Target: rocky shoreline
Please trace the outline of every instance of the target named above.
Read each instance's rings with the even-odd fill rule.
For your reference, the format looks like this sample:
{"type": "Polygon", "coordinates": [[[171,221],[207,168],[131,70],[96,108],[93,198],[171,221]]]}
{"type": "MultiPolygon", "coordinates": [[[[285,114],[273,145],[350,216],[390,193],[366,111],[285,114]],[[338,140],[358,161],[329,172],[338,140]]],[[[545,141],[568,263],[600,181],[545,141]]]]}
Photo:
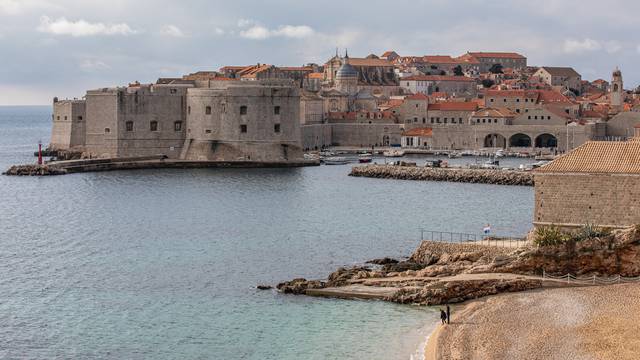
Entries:
{"type": "Polygon", "coordinates": [[[62,175],[68,172],[64,169],[60,168],[46,165],[13,165],[6,171],[2,173],[3,175],[14,176],[43,176],[62,175]]]}
{"type": "Polygon", "coordinates": [[[507,170],[479,169],[437,168],[410,166],[382,165],[366,165],[364,166],[354,166],[348,176],[361,177],[366,177],[388,179],[411,180],[459,182],[504,185],[534,186],[534,178],[531,172],[507,170]]]}
{"type": "Polygon", "coordinates": [[[408,259],[401,261],[387,258],[375,260],[363,265],[338,269],[323,280],[309,280],[300,278],[278,284],[276,289],[285,294],[323,296],[343,298],[369,298],[405,304],[432,305],[461,302],[499,293],[524,291],[544,287],[561,287],[568,286],[567,282],[541,277],[543,271],[548,275],[562,276],[568,273],[579,275],[614,276],[619,275],[629,277],[640,276],[640,225],[626,229],[553,246],[537,246],[532,243],[517,249],[513,249],[469,243],[445,243],[424,241],[408,259]]]}

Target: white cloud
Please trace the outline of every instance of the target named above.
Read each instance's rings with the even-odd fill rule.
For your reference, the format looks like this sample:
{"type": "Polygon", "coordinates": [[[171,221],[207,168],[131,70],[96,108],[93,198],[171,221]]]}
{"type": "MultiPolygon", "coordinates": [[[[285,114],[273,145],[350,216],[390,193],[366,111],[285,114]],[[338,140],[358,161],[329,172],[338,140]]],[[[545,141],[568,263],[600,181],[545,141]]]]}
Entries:
{"type": "Polygon", "coordinates": [[[575,53],[579,53],[589,51],[596,51],[602,49],[602,45],[599,41],[588,38],[582,39],[584,40],[566,39],[563,48],[565,53],[569,53],[570,54],[575,53]]]}
{"type": "Polygon", "coordinates": [[[185,35],[183,31],[178,27],[174,25],[167,25],[161,30],[161,34],[166,36],[175,37],[185,37],[185,35]]]}
{"type": "Polygon", "coordinates": [[[250,26],[256,24],[256,23],[254,20],[250,19],[239,19],[237,23],[237,26],[242,28],[250,26]]]}
{"type": "Polygon", "coordinates": [[[55,35],[69,35],[75,37],[102,35],[128,35],[136,33],[125,23],[115,24],[91,23],[84,20],[70,21],[63,17],[53,20],[47,16],[42,16],[40,19],[40,24],[37,29],[38,31],[55,35]]]}
{"type": "Polygon", "coordinates": [[[295,38],[299,39],[308,37],[314,35],[315,31],[311,27],[304,25],[297,26],[289,25],[280,26],[276,29],[272,30],[260,25],[254,25],[246,29],[241,31],[239,36],[249,39],[258,40],[262,40],[273,37],[278,37],[295,38]]]}
{"type": "Polygon", "coordinates": [[[89,72],[105,70],[112,69],[109,65],[102,61],[93,59],[84,59],[80,64],[80,68],[84,71],[89,72]]]}
{"type": "Polygon", "coordinates": [[[623,47],[621,43],[617,41],[613,40],[605,43],[605,49],[607,53],[613,54],[619,52],[623,47]]]}

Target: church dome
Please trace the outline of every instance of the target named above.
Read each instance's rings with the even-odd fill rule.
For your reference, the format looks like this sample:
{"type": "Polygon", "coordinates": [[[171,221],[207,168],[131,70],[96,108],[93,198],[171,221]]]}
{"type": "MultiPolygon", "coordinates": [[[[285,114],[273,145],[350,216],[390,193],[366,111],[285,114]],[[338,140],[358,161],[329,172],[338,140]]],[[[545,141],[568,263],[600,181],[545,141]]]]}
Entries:
{"type": "Polygon", "coordinates": [[[358,77],[358,73],[356,69],[347,62],[345,62],[338,70],[336,74],[336,78],[356,78],[358,77]]]}

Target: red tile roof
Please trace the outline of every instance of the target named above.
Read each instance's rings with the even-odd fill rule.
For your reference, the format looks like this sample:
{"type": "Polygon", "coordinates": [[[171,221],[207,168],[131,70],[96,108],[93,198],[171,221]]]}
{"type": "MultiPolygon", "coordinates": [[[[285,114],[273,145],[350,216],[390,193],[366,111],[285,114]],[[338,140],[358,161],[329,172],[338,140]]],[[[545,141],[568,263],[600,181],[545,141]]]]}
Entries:
{"type": "Polygon", "coordinates": [[[427,128],[417,128],[411,129],[402,133],[402,136],[411,136],[426,137],[430,137],[434,134],[432,128],[425,127],[427,128]]]}
{"type": "Polygon", "coordinates": [[[463,76],[452,76],[430,75],[415,75],[417,76],[412,76],[400,79],[403,81],[448,81],[469,82],[475,82],[475,80],[469,77],[463,76]]]}
{"type": "Polygon", "coordinates": [[[408,100],[428,100],[429,98],[429,97],[422,93],[418,93],[411,95],[405,98],[408,100]]]}
{"type": "Polygon", "coordinates": [[[578,147],[569,153],[562,156],[535,171],[539,173],[601,173],[608,174],[612,173],[627,174],[640,174],[640,141],[615,142],[599,141],[589,141],[578,147]]]}
{"type": "Polygon", "coordinates": [[[476,58],[502,58],[521,59],[525,59],[527,58],[522,55],[514,52],[469,52],[470,55],[476,58]]]}

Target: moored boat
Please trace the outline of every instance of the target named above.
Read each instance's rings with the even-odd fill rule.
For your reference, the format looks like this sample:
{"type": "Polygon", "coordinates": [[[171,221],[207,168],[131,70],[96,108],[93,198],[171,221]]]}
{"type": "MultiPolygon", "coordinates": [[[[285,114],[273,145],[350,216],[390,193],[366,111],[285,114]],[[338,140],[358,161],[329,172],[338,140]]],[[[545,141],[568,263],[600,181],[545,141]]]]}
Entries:
{"type": "Polygon", "coordinates": [[[344,165],[348,163],[349,162],[348,159],[347,159],[343,157],[328,157],[330,158],[325,158],[323,162],[327,165],[344,165]]]}
{"type": "Polygon", "coordinates": [[[359,164],[360,163],[368,163],[372,162],[373,158],[371,154],[366,153],[364,154],[360,154],[358,157],[359,164]]]}
{"type": "Polygon", "coordinates": [[[405,152],[401,150],[390,150],[383,152],[383,154],[386,157],[401,157],[405,155],[405,152]]]}

